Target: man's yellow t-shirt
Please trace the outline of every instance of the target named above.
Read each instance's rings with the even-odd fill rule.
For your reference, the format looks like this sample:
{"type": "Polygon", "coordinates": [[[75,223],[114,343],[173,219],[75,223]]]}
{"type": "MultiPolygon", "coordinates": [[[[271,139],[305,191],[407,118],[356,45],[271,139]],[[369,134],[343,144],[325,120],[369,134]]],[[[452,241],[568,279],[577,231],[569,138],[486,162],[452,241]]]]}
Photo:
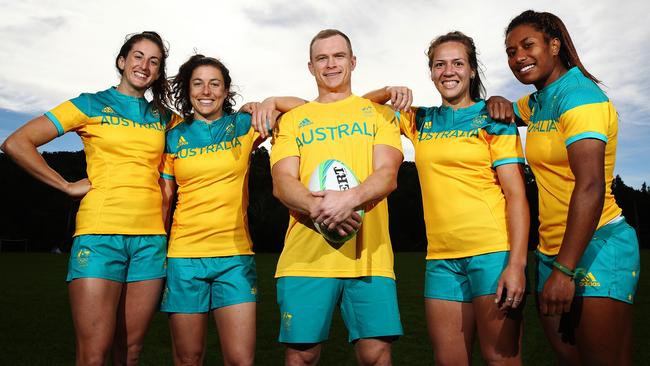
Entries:
{"type": "MultiPolygon", "coordinates": [[[[321,162],[328,159],[336,159],[345,163],[362,183],[373,171],[373,147],[382,144],[401,150],[399,127],[394,112],[390,109],[354,95],[340,101],[329,103],[310,102],[287,113],[282,117],[275,135],[271,155],[271,165],[285,158],[295,156],[300,157],[300,181],[307,187],[312,173],[321,162]]],[[[361,228],[353,238],[342,244],[329,243],[317,232],[308,216],[291,212],[289,226],[286,234],[284,247],[277,266],[276,277],[293,276],[322,277],[343,277],[380,276],[394,278],[392,249],[389,235],[387,202],[385,198],[372,207],[367,207],[361,228]]]]}

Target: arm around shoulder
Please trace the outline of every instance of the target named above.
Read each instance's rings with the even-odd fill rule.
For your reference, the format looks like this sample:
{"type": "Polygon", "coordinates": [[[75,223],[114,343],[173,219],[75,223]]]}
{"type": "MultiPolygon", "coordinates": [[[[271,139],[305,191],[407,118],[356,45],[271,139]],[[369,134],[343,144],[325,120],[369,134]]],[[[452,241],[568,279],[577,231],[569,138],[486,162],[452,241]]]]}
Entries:
{"type": "Polygon", "coordinates": [[[390,101],[392,108],[396,111],[404,111],[409,112],[413,101],[412,89],[404,86],[387,86],[382,88],[371,91],[363,95],[362,97],[370,100],[375,103],[384,104],[390,101]]]}
{"type": "Polygon", "coordinates": [[[282,114],[307,103],[307,101],[296,97],[286,96],[288,97],[271,97],[267,98],[262,102],[250,102],[245,104],[240,110],[251,114],[251,123],[254,128],[260,135],[264,139],[271,135],[272,131],[275,127],[278,117],[282,114]]]}
{"type": "Polygon", "coordinates": [[[496,121],[506,123],[516,123],[516,125],[521,127],[526,125],[522,119],[518,117],[515,111],[513,103],[509,100],[501,96],[492,96],[486,100],[487,108],[491,118],[496,121]]]}

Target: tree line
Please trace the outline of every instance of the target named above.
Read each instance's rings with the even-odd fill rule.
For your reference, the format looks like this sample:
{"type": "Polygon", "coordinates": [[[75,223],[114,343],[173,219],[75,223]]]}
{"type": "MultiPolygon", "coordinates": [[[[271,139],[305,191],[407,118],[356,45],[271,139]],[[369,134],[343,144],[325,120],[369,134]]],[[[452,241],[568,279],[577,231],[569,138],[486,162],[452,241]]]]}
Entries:
{"type": "MultiPolygon", "coordinates": [[[[54,248],[69,251],[74,231],[74,223],[79,204],[64,194],[34,179],[17,166],[4,154],[0,154],[0,234],[0,240],[11,243],[21,243],[20,250],[48,251],[54,248]]],[[[272,194],[272,184],[268,151],[262,147],[252,153],[249,180],[249,196],[248,219],[250,231],[256,252],[281,252],[288,221],[288,211],[272,194]]],[[[396,251],[425,251],[427,246],[420,187],[416,168],[414,162],[402,162],[398,177],[398,187],[388,198],[391,240],[396,251]]],[[[650,248],[650,191],[645,182],[639,191],[626,185],[619,175],[612,182],[613,193],[627,220],[637,231],[641,248],[650,248]]],[[[85,154],[81,151],[43,153],[44,160],[67,180],[74,181],[86,177],[85,154]]],[[[537,189],[534,176],[526,165],[526,188],[531,210],[531,227],[529,245],[532,250],[537,244],[538,211],[537,189]]],[[[11,246],[4,245],[3,250],[12,250],[11,246]]]]}

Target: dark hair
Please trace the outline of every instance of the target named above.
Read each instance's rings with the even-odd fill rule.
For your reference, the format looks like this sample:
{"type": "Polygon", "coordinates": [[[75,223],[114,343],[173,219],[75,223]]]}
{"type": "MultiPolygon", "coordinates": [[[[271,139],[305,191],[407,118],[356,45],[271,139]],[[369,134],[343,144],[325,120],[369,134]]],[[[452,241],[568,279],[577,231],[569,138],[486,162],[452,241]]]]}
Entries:
{"type": "Polygon", "coordinates": [[[587,71],[580,60],[572,40],[566,27],[560,18],[553,14],[548,12],[536,12],[532,10],[526,10],[511,20],[505,32],[506,37],[515,27],[522,25],[527,25],[544,34],[544,38],[547,43],[554,38],[559,39],[561,44],[559,54],[560,59],[564,67],[568,69],[577,66],[584,75],[596,83],[601,83],[598,79],[587,71]]]}
{"type": "Polygon", "coordinates": [[[469,90],[471,99],[474,100],[484,98],[485,94],[485,88],[481,80],[480,75],[482,72],[479,66],[477,55],[476,47],[472,38],[459,31],[453,31],[440,36],[432,40],[426,53],[428,60],[428,64],[430,72],[433,65],[434,54],[437,47],[446,42],[456,42],[461,43],[465,47],[471,69],[475,71],[474,77],[470,81],[470,86],[469,90]]]}
{"type": "Polygon", "coordinates": [[[224,88],[228,92],[221,109],[227,114],[234,113],[235,97],[237,93],[231,90],[231,84],[232,80],[229,74],[228,68],[219,60],[215,58],[205,56],[201,54],[197,54],[192,56],[184,63],[180,67],[177,75],[173,78],[172,85],[172,92],[175,102],[175,107],[185,120],[189,122],[193,121],[193,109],[190,98],[190,83],[193,71],[200,66],[212,66],[220,70],[224,80],[224,88]]]}
{"type": "Polygon", "coordinates": [[[148,40],[157,45],[160,50],[162,56],[160,60],[158,79],[152,83],[151,88],[153,99],[153,103],[156,109],[162,114],[166,114],[170,105],[171,105],[169,97],[170,89],[166,74],[166,60],[168,56],[168,50],[159,34],[152,31],[144,31],[144,32],[128,35],[127,36],[115,60],[115,65],[120,75],[125,71],[119,68],[118,61],[122,57],[126,60],[128,53],[132,50],[133,45],[144,39],[148,40]]]}
{"type": "Polygon", "coordinates": [[[166,70],[167,62],[167,56],[169,56],[169,50],[158,33],[149,31],[127,35],[120,51],[115,58],[115,66],[120,75],[124,74],[124,70],[120,69],[118,62],[121,57],[126,58],[134,45],[144,39],[148,40],[154,43],[160,50],[161,57],[158,79],[151,84],[151,93],[153,96],[153,103],[156,109],[162,114],[166,114],[171,104],[169,100],[169,83],[167,80],[167,74],[166,70]]]}
{"type": "Polygon", "coordinates": [[[335,36],[340,36],[344,38],[347,44],[348,48],[350,52],[350,56],[354,55],[353,54],[351,42],[348,36],[339,30],[335,29],[324,29],[317,33],[312,39],[309,46],[309,55],[311,60],[312,54],[312,47],[316,40],[329,38],[335,36]]]}

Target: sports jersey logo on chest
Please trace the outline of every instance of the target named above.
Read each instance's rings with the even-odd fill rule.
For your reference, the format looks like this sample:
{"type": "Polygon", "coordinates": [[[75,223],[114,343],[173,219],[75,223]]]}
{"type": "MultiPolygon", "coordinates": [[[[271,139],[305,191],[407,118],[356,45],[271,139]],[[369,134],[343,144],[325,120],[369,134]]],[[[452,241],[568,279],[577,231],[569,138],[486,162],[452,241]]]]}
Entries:
{"type": "MultiPolygon", "coordinates": [[[[241,141],[237,138],[233,138],[235,139],[222,141],[216,143],[201,147],[193,147],[189,148],[181,149],[176,153],[176,157],[180,159],[211,153],[216,153],[221,151],[225,151],[230,150],[242,146],[241,141]]],[[[182,135],[179,139],[179,144],[182,138],[183,142],[184,140],[184,145],[187,145],[187,141],[182,135]]]]}
{"type": "Polygon", "coordinates": [[[458,130],[449,130],[445,131],[435,132],[422,131],[418,132],[418,141],[425,141],[441,139],[462,138],[477,138],[479,135],[479,129],[468,130],[470,131],[458,130]]]}
{"type": "Polygon", "coordinates": [[[549,104],[545,104],[545,106],[549,106],[551,108],[541,109],[538,104],[533,105],[531,109],[530,117],[530,121],[527,127],[527,133],[547,133],[558,132],[557,123],[557,118],[555,118],[551,115],[550,111],[554,110],[557,102],[557,97],[554,95],[549,104]]]}
{"type": "Polygon", "coordinates": [[[547,120],[533,121],[531,120],[527,128],[527,133],[545,133],[558,132],[556,121],[552,120],[547,120]]]}
{"type": "Polygon", "coordinates": [[[418,141],[427,141],[443,139],[473,139],[478,138],[480,129],[484,126],[487,119],[487,115],[480,114],[471,116],[461,115],[457,115],[447,112],[450,110],[447,109],[439,114],[430,114],[423,118],[422,123],[418,129],[417,138],[418,141]]]}
{"type": "Polygon", "coordinates": [[[101,116],[100,126],[119,127],[126,127],[142,129],[150,129],[158,131],[163,131],[162,123],[158,122],[144,124],[142,123],[137,123],[125,118],[118,115],[109,114],[105,114],[101,116]]]}
{"type": "Polygon", "coordinates": [[[376,126],[365,121],[361,122],[342,123],[332,126],[315,127],[305,128],[305,127],[315,125],[310,121],[304,119],[299,125],[301,129],[296,139],[296,143],[299,148],[316,142],[329,141],[337,141],[353,137],[363,137],[361,138],[374,137],[376,134],[376,126]],[[306,121],[310,122],[307,124],[302,122],[306,121]]]}
{"type": "Polygon", "coordinates": [[[473,128],[468,130],[454,129],[443,130],[439,131],[435,131],[432,125],[432,121],[425,121],[422,130],[418,131],[417,137],[418,141],[425,141],[441,139],[462,138],[479,138],[479,128],[473,128]]]}

